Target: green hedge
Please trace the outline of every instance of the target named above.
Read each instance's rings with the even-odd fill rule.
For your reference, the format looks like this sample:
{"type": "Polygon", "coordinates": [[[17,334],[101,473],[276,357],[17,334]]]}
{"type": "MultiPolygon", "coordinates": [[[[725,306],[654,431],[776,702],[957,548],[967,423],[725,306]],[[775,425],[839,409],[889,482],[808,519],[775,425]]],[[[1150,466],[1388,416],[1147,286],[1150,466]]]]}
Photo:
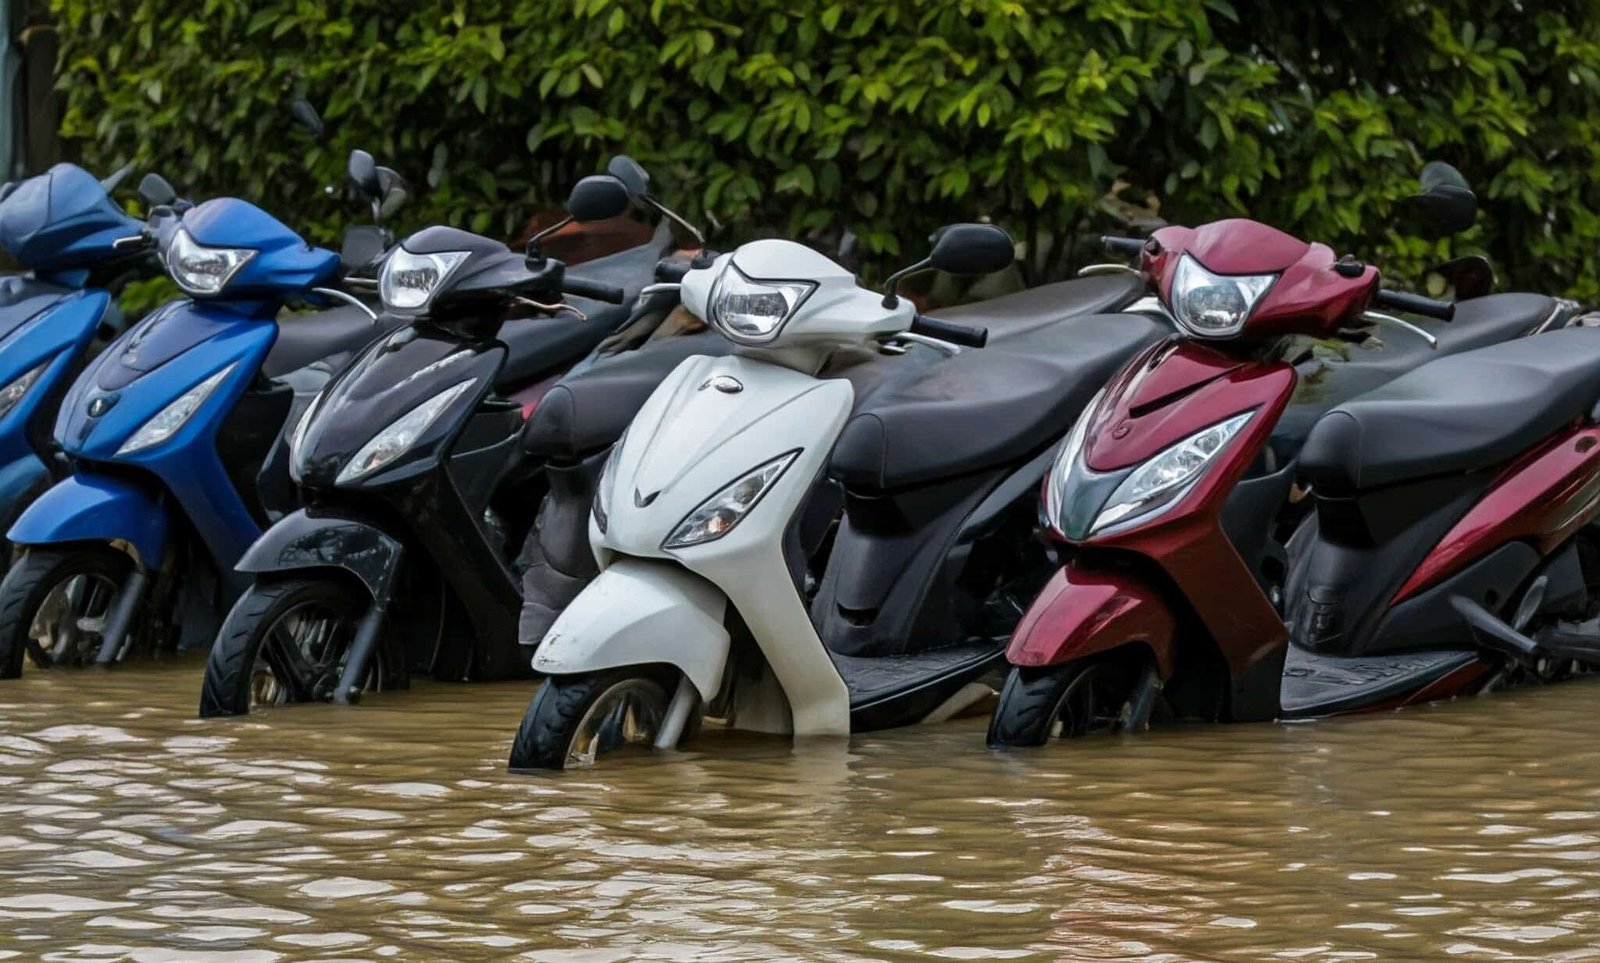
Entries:
{"type": "Polygon", "coordinates": [[[1450,250],[1486,249],[1511,283],[1600,296],[1595,145],[1600,143],[1600,0],[1293,3],[1195,0],[485,0],[407,4],[325,0],[52,0],[63,30],[64,132],[88,164],[104,170],[128,161],[160,170],[197,197],[228,191],[252,198],[327,241],[352,211],[319,191],[340,178],[345,152],[360,145],[399,169],[420,191],[404,226],[446,222],[507,237],[615,151],[632,153],[653,171],[666,201],[721,227],[719,245],[773,232],[827,240],[853,229],[875,274],[905,259],[939,223],[988,215],[1024,240],[1034,280],[1062,275],[1084,255],[1084,236],[1150,212],[1185,223],[1243,212],[1376,259],[1400,276],[1447,251],[1390,230],[1390,202],[1410,190],[1422,160],[1440,157],[1461,166],[1486,200],[1484,225],[1450,250]],[[320,146],[289,125],[285,102],[302,94],[324,109],[334,133],[320,146]]]}

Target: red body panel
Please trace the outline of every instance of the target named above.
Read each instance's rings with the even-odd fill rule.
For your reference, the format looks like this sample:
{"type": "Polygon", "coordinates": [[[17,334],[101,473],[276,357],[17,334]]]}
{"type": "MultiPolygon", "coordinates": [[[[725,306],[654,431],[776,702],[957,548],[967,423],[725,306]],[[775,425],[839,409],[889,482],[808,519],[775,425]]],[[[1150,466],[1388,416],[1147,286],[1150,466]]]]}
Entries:
{"type": "Polygon", "coordinates": [[[1503,471],[1486,493],[1441,540],[1398,591],[1390,604],[1398,603],[1452,575],[1476,559],[1513,540],[1528,540],[1542,555],[1550,552],[1600,513],[1600,427],[1582,427],[1569,430],[1525,454],[1503,471]]]}
{"type": "MultiPolygon", "coordinates": [[[[1256,412],[1182,499],[1147,521],[1133,520],[1129,529],[1092,535],[1084,544],[1136,553],[1154,561],[1166,572],[1220,650],[1236,677],[1287,644],[1285,624],[1222,529],[1221,513],[1226,500],[1263,448],[1292,396],[1298,378],[1289,364],[1238,360],[1200,343],[1181,341],[1166,344],[1129,366],[1143,372],[1133,377],[1128,370],[1109,386],[1095,414],[1083,456],[1092,471],[1134,465],[1174,442],[1242,412],[1256,412]],[[1170,398],[1169,404],[1143,409],[1129,403],[1147,383],[1174,384],[1187,381],[1201,386],[1170,398]],[[1159,369],[1174,365],[1181,375],[1166,376],[1159,369]]],[[[1013,652],[1026,650],[1035,665],[1059,663],[1106,647],[1109,627],[1088,632],[1078,627],[1106,611],[1109,575],[1068,567],[1032,605],[1013,639],[1013,652]],[[1057,636],[1053,651],[1044,626],[1054,623],[1075,628],[1073,637],[1057,636]],[[1085,585],[1083,601],[1068,598],[1085,585]]],[[[1151,588],[1134,589],[1124,580],[1117,585],[1126,596],[1155,594],[1151,588]]]]}
{"type": "Polygon", "coordinates": [[[1164,302],[1171,306],[1171,288],[1179,261],[1186,253],[1211,272],[1224,275],[1279,275],[1276,281],[1255,308],[1240,333],[1227,340],[1252,341],[1288,333],[1303,333],[1324,336],[1332,334],[1366,311],[1379,284],[1379,272],[1366,265],[1356,277],[1347,278],[1333,269],[1338,259],[1332,249],[1322,244],[1308,244],[1267,225],[1242,218],[1213,222],[1197,228],[1169,227],[1157,230],[1151,238],[1160,253],[1151,254],[1148,247],[1142,259],[1143,270],[1153,278],[1164,302]]]}
{"type": "Polygon", "coordinates": [[[1069,565],[1056,573],[1034,601],[1014,632],[1006,654],[1012,665],[1043,666],[1108,651],[1133,642],[1149,646],[1162,678],[1170,677],[1173,666],[1174,616],[1164,599],[1136,578],[1123,573],[1083,571],[1069,565]]]}

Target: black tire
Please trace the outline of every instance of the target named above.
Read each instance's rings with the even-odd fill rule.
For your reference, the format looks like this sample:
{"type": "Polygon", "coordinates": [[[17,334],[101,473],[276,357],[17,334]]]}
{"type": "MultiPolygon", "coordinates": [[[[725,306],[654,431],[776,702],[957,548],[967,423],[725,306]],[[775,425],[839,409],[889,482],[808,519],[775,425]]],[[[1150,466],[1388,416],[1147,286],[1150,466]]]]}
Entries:
{"type": "MultiPolygon", "coordinates": [[[[371,603],[366,593],[342,580],[295,578],[257,582],[245,591],[230,610],[210,651],[198,710],[201,718],[247,714],[265,700],[275,705],[315,701],[331,696],[358,622],[371,603]],[[319,661],[308,664],[295,631],[285,620],[308,613],[319,617],[319,624],[332,624],[319,661]],[[268,701],[262,672],[277,686],[268,701]],[[281,628],[291,636],[277,635],[274,646],[264,644],[281,628]]],[[[369,691],[392,688],[395,668],[381,643],[374,652],[374,664],[366,686],[369,691]]]]}
{"type": "Polygon", "coordinates": [[[1115,660],[1090,658],[1042,668],[1012,667],[1001,693],[987,734],[989,748],[1039,747],[1054,737],[1079,738],[1091,732],[1118,728],[1127,712],[1137,674],[1115,660]]]}
{"type": "MultiPolygon", "coordinates": [[[[99,637],[82,637],[72,652],[48,653],[33,636],[34,623],[41,610],[57,590],[73,579],[82,576],[114,585],[118,591],[126,580],[133,563],[128,556],[107,546],[92,545],[28,550],[15,562],[0,583],[0,678],[18,678],[21,673],[25,652],[42,668],[64,665],[80,665],[98,653],[99,637]],[[66,656],[61,662],[56,660],[57,654],[66,656]]],[[[114,596],[95,607],[103,613],[114,603],[114,596]]]]}
{"type": "MultiPolygon", "coordinates": [[[[656,667],[631,667],[604,672],[548,678],[544,681],[526,713],[513,744],[509,764],[510,771],[560,770],[593,762],[593,756],[618,747],[614,745],[601,745],[584,760],[585,748],[577,745],[587,726],[596,722],[589,717],[600,701],[625,687],[635,687],[641,696],[653,701],[660,716],[664,716],[677,684],[677,676],[673,670],[656,667]]],[[[689,739],[698,726],[699,710],[692,712],[682,738],[689,739]]]]}

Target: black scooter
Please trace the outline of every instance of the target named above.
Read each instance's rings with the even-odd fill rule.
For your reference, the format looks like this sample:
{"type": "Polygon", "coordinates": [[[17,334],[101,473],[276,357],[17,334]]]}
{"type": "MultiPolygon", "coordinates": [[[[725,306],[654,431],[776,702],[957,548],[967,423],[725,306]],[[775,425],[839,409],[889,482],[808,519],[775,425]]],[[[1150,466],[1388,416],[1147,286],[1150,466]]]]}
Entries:
{"type": "MultiPolygon", "coordinates": [[[[530,674],[517,646],[516,615],[522,602],[512,560],[537,502],[526,490],[539,466],[519,452],[523,407],[497,391],[511,362],[542,367],[518,379],[528,383],[552,376],[584,356],[630,316],[622,305],[651,275],[634,251],[588,263],[581,279],[539,252],[537,236],[522,256],[501,243],[451,228],[433,227],[405,239],[384,261],[378,287],[386,313],[410,323],[369,347],[321,393],[290,436],[285,454],[307,504],[268,529],[237,566],[255,580],[231,611],[212,650],[201,700],[201,716],[244,713],[255,707],[323,700],[354,702],[362,691],[405,687],[414,666],[443,679],[497,679],[530,674]],[[506,342],[521,330],[536,333],[542,350],[511,351],[506,342]],[[510,318],[520,306],[534,315],[510,318]]],[[[568,221],[584,223],[620,216],[639,198],[624,180],[610,173],[581,180],[568,200],[568,221]]]]}

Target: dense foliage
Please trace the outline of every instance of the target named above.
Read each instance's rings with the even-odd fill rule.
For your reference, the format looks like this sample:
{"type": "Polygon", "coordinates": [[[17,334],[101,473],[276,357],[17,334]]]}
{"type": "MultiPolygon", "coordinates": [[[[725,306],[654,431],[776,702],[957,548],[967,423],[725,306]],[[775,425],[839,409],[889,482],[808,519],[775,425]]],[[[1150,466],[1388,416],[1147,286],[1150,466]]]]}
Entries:
{"type": "Polygon", "coordinates": [[[327,239],[354,208],[329,202],[319,186],[339,181],[345,152],[361,145],[404,173],[421,195],[403,217],[408,226],[441,221],[508,236],[613,152],[629,152],[653,170],[663,199],[723,228],[718,244],[774,232],[830,239],[852,229],[875,273],[917,252],[920,237],[945,221],[991,216],[1024,241],[1035,279],[1062,274],[1086,254],[1080,239],[1150,209],[1183,223],[1243,212],[1384,261],[1391,272],[1412,270],[1444,249],[1398,235],[1388,221],[1392,200],[1412,190],[1422,160],[1441,157],[1461,167],[1486,199],[1483,226],[1454,246],[1487,249],[1512,282],[1599,296],[1597,145],[1600,129],[1600,0],[1447,0],[1303,4],[1250,0],[573,0],[462,0],[400,4],[363,0],[53,1],[63,32],[64,130],[88,164],[104,170],[128,161],[159,169],[194,195],[240,192],[327,239]],[[290,126],[286,101],[301,94],[325,109],[333,135],[322,145],[290,126]]]}

